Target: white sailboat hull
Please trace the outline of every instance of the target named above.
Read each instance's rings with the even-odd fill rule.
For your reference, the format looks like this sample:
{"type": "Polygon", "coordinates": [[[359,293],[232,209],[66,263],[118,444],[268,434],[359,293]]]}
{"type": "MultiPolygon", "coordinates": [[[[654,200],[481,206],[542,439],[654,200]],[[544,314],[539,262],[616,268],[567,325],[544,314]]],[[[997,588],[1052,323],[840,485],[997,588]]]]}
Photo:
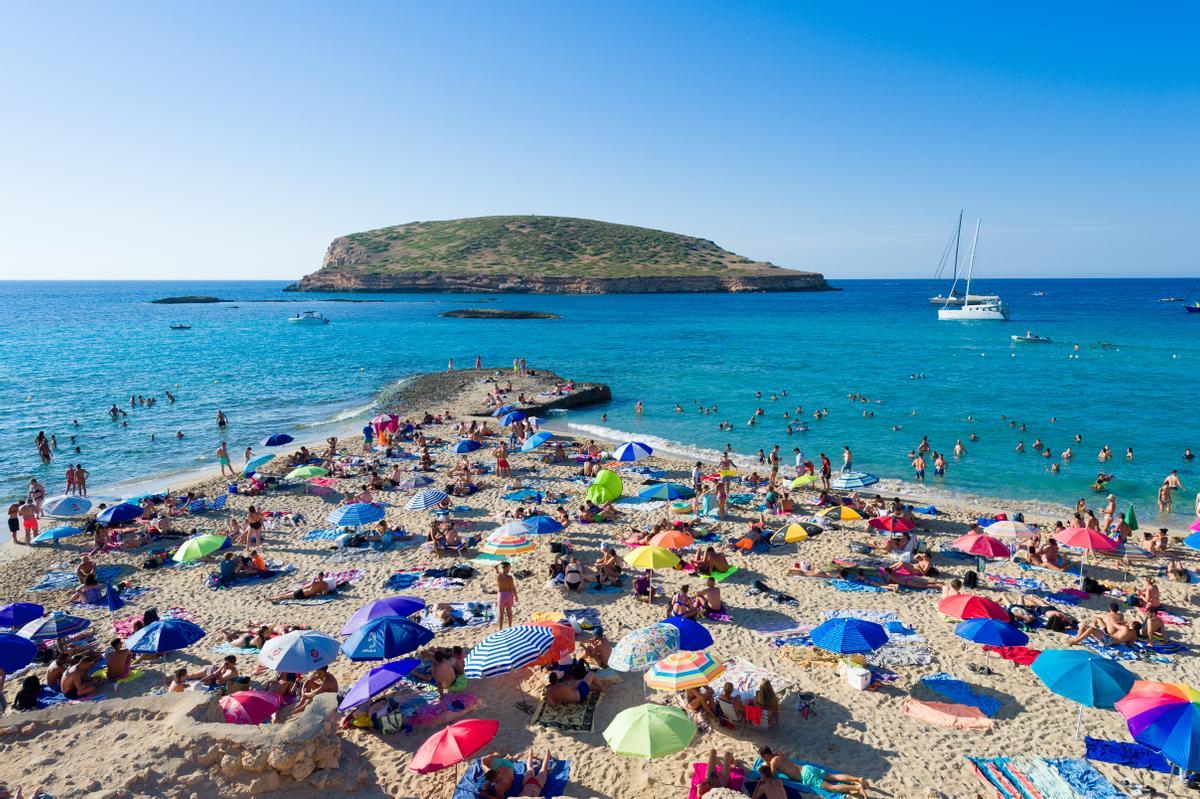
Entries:
{"type": "Polygon", "coordinates": [[[972,303],[990,303],[1000,301],[999,295],[982,295],[972,294],[965,298],[954,295],[944,296],[940,294],[929,298],[930,304],[940,306],[962,306],[966,300],[972,303]]]}
{"type": "Polygon", "coordinates": [[[1001,303],[992,303],[994,304],[966,305],[960,308],[943,308],[938,311],[938,320],[969,321],[1006,321],[1008,317],[1007,310],[1001,303]]]}

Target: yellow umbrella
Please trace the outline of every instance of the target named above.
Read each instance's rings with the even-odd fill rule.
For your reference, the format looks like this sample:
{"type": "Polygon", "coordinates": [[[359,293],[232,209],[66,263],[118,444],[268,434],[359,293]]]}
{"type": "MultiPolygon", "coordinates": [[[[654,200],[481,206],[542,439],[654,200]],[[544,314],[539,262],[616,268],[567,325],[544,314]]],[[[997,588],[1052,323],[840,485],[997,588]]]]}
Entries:
{"type": "Polygon", "coordinates": [[[809,536],[808,531],[800,524],[793,523],[786,528],[784,539],[785,543],[792,543],[806,540],[809,536]]]}
{"type": "Polygon", "coordinates": [[[724,469],[717,472],[719,476],[724,477],[732,477],[737,476],[738,473],[736,469],[724,469]]]}
{"type": "Polygon", "coordinates": [[[842,520],[860,520],[865,518],[850,506],[840,505],[824,509],[817,514],[826,518],[836,518],[842,520]]]}
{"type": "Polygon", "coordinates": [[[680,562],[679,558],[669,550],[664,547],[656,546],[642,546],[634,549],[625,556],[625,561],[632,567],[652,570],[668,568],[672,568],[680,562]]]}
{"type": "Polygon", "coordinates": [[[798,488],[808,486],[813,484],[819,482],[820,478],[814,474],[805,474],[794,479],[790,484],[790,488],[798,488]]]}

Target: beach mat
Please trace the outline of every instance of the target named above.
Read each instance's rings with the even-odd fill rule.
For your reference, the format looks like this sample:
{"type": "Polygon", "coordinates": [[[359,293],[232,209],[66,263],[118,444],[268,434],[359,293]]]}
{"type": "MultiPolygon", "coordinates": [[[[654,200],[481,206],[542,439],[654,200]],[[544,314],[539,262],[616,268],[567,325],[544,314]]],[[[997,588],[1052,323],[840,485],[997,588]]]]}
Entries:
{"type": "Polygon", "coordinates": [[[212,648],[212,653],[222,655],[257,655],[262,651],[256,647],[239,647],[227,642],[218,645],[212,648]]]}
{"type": "MultiPolygon", "coordinates": [[[[74,571],[58,570],[49,570],[35,585],[29,588],[27,592],[34,592],[77,588],[79,584],[74,571]]],[[[115,581],[125,571],[124,567],[117,565],[102,565],[97,568],[96,573],[98,583],[103,584],[115,581]]]]}
{"type": "Polygon", "coordinates": [[[532,715],[529,724],[566,732],[595,732],[594,725],[596,708],[603,694],[593,689],[584,703],[580,703],[555,707],[548,706],[545,701],[541,701],[532,715]]]}
{"type": "Polygon", "coordinates": [[[448,604],[454,621],[449,624],[444,624],[440,617],[440,612],[434,607],[426,607],[417,619],[417,623],[435,633],[455,627],[468,627],[489,625],[495,623],[497,612],[495,602],[455,602],[437,604],[448,604]]]}
{"type": "Polygon", "coordinates": [[[1062,759],[1045,759],[1046,763],[1055,769],[1062,778],[1076,793],[1089,799],[1123,799],[1125,795],[1117,790],[1115,786],[1089,763],[1083,759],[1060,758],[1062,759]]]}
{"type": "MultiPolygon", "coordinates": [[[[457,783],[451,799],[479,799],[483,794],[485,781],[484,777],[485,771],[480,760],[474,760],[457,783]]],[[[557,797],[563,794],[569,781],[570,761],[552,759],[547,775],[546,784],[539,796],[545,797],[557,797]]],[[[509,796],[515,796],[520,793],[524,782],[526,765],[523,761],[513,763],[514,781],[509,796]]],[[[535,769],[540,761],[535,760],[535,769]]]]}
{"type": "Polygon", "coordinates": [[[1084,740],[1086,749],[1085,755],[1087,759],[1135,768],[1145,769],[1166,774],[1173,773],[1172,767],[1162,754],[1143,745],[1133,742],[1112,741],[1085,736],[1084,740]]]}
{"type": "Polygon", "coordinates": [[[954,703],[974,707],[989,718],[995,716],[1002,704],[999,700],[976,692],[971,685],[945,672],[941,672],[920,678],[922,684],[940,696],[954,703]]]}
{"type": "Polygon", "coordinates": [[[402,571],[390,575],[385,581],[383,587],[388,590],[395,591],[405,590],[410,588],[421,578],[421,572],[417,571],[402,571]]]}
{"type": "MultiPolygon", "coordinates": [[[[154,587],[140,586],[131,586],[117,593],[117,595],[123,605],[135,601],[140,597],[152,591],[154,587]]],[[[96,603],[75,602],[69,603],[74,607],[109,612],[109,607],[106,600],[96,603]]]]}
{"type": "Polygon", "coordinates": [[[318,529],[310,531],[300,538],[301,540],[310,541],[325,540],[332,541],[341,536],[343,532],[335,527],[331,529],[318,529]]]}
{"type": "MultiPolygon", "coordinates": [[[[126,638],[134,632],[133,626],[138,621],[142,620],[144,614],[137,614],[112,621],[112,625],[115,632],[122,639],[126,638]]],[[[177,606],[173,606],[159,612],[159,619],[178,619],[198,623],[198,619],[195,614],[184,608],[177,606]]]]}
{"type": "Polygon", "coordinates": [[[958,730],[991,730],[995,723],[977,708],[969,705],[922,701],[909,696],[905,701],[902,710],[905,715],[931,725],[958,730]]]}

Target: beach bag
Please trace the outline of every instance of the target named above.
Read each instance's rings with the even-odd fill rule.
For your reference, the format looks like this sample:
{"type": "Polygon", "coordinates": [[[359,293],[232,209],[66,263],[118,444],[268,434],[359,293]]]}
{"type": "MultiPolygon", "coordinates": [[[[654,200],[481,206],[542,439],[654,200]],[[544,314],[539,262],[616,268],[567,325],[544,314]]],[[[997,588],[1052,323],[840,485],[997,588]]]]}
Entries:
{"type": "Polygon", "coordinates": [[[968,570],[964,575],[963,580],[963,587],[969,589],[975,589],[978,585],[978,573],[972,570],[968,570]]]}
{"type": "Polygon", "coordinates": [[[1107,590],[1106,587],[1101,584],[1093,578],[1084,576],[1081,586],[1082,590],[1089,594],[1099,594],[1103,593],[1107,590]]]}
{"type": "Polygon", "coordinates": [[[464,565],[458,565],[449,570],[448,575],[450,578],[461,579],[469,579],[474,576],[475,572],[472,567],[464,565]]]}
{"type": "Polygon", "coordinates": [[[398,711],[393,711],[377,717],[380,732],[385,735],[398,733],[404,729],[404,718],[402,713],[398,711]]]}

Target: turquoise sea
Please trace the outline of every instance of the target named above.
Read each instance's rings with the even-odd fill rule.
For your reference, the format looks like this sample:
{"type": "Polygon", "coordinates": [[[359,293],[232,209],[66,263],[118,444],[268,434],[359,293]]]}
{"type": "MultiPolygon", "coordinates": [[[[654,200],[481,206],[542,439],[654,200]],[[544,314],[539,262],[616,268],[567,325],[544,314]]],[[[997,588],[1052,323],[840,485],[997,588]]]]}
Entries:
{"type": "Polygon", "coordinates": [[[1187,491],[1176,505],[1190,516],[1191,498],[1200,487],[1200,463],[1182,460],[1185,446],[1200,451],[1196,398],[1200,393],[1200,316],[1157,298],[1188,293],[1189,279],[990,281],[975,288],[1001,294],[1013,310],[1010,323],[941,323],[926,298],[948,287],[924,281],[837,281],[840,292],[803,294],[540,296],[344,295],[384,302],[329,303],[330,295],[285,295],[282,282],[0,282],[0,443],[5,465],[0,481],[3,496],[16,497],[33,474],[48,481],[51,493],[61,491],[66,459],[84,463],[97,487],[209,465],[221,436],[213,421],[219,408],[231,418],[226,435],[237,463],[245,446],[279,430],[313,440],[366,414],[378,390],[408,374],[445,368],[448,357],[464,368],[480,353],[486,367],[507,367],[517,355],[566,375],[609,382],[615,391],[612,406],[573,413],[562,421],[586,432],[642,438],[687,453],[723,448],[750,454],[779,442],[787,455],[797,445],[812,458],[824,450],[838,466],[843,444],[853,447],[856,466],[894,479],[910,477],[907,453],[927,434],[934,448],[949,452],[958,438],[969,450],[935,485],[954,492],[1068,503],[1085,494],[1098,469],[1096,454],[1105,442],[1117,452],[1110,489],[1152,520],[1156,488],[1170,468],[1178,468],[1187,491]],[[561,313],[562,320],[483,321],[439,318],[439,311],[478,305],[561,313]],[[1071,445],[1077,457],[1053,475],[1031,447],[1038,436],[1057,453],[1071,445]],[[229,304],[166,306],[147,304],[157,297],[202,293],[235,300],[229,304]],[[40,464],[32,442],[39,429],[57,436],[60,448],[52,465],[40,464]],[[311,307],[334,320],[321,328],[289,325],[288,315],[311,307]],[[800,404],[811,430],[787,436],[784,414],[800,404]],[[1049,345],[1012,344],[1009,337],[1029,330],[1055,340],[1049,345]],[[157,407],[129,409],[130,394],[159,396],[157,407]],[[106,411],[114,403],[129,411],[127,428],[110,421],[106,411]],[[759,406],[766,412],[752,428],[745,424],[759,406]],[[720,408],[716,415],[701,415],[696,403],[720,408]],[[826,420],[811,419],[816,408],[829,408],[826,420]],[[187,332],[168,329],[176,321],[193,325],[187,332]],[[866,395],[870,403],[847,400],[849,392],[866,395]],[[1022,456],[1013,451],[1020,439],[1031,449],[1022,456]],[[172,406],[162,396],[168,388],[179,398],[172,406]],[[1001,416],[1027,424],[1023,434],[1001,416]]]}

